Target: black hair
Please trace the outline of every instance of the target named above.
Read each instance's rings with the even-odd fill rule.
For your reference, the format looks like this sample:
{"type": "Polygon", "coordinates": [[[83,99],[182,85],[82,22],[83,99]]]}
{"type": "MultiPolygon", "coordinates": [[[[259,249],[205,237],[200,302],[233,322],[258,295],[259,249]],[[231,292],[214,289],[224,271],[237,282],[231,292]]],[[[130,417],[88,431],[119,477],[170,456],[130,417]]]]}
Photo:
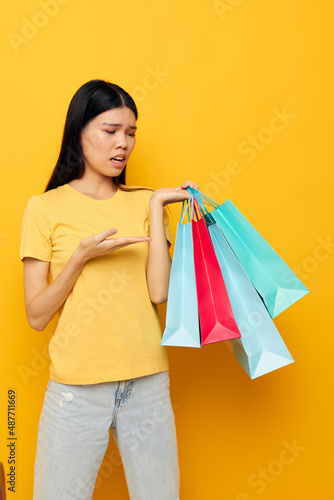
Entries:
{"type": "MultiPolygon", "coordinates": [[[[127,107],[132,110],[137,120],[138,118],[138,111],[135,103],[131,96],[123,89],[117,85],[103,80],[96,79],[87,82],[78,89],[72,98],[67,113],[59,156],[56,164],[46,187],[45,192],[63,185],[74,179],[78,179],[82,177],[84,173],[84,157],[81,142],[81,133],[84,127],[94,118],[101,113],[113,108],[127,107]]],[[[116,186],[123,190],[138,189],[125,187],[126,182],[125,178],[126,170],[126,165],[120,175],[113,178],[116,186]]]]}

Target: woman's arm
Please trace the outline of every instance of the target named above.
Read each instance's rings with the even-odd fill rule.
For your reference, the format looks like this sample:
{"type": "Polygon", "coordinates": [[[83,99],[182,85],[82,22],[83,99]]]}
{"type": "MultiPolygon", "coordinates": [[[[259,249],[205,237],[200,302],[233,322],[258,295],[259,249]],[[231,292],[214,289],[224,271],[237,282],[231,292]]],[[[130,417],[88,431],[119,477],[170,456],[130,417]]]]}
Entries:
{"type": "Polygon", "coordinates": [[[31,327],[39,331],[43,330],[65,302],[86,262],[92,258],[110,253],[118,249],[131,244],[150,240],[150,238],[144,237],[131,237],[106,239],[116,233],[117,229],[109,229],[99,234],[91,236],[86,238],[81,241],[78,247],[71,256],[68,262],[54,280],[53,282],[48,285],[48,278],[49,262],[43,261],[29,257],[23,258],[24,266],[24,284],[25,306],[28,321],[31,327]]]}
{"type": "Polygon", "coordinates": [[[39,331],[42,331],[62,306],[74,285],[84,265],[84,263],[75,251],[70,258],[68,262],[53,282],[48,286],[48,272],[50,263],[29,257],[23,258],[24,266],[24,284],[25,306],[28,321],[31,327],[39,331]]]}
{"type": "Polygon", "coordinates": [[[163,219],[163,208],[168,204],[183,201],[190,198],[190,194],[185,189],[190,186],[196,189],[200,188],[190,181],[186,181],[183,185],[175,188],[164,188],[156,190],[151,196],[149,208],[150,212],[150,234],[151,240],[149,244],[149,251],[147,269],[147,282],[149,294],[151,301],[158,304],[165,302],[167,299],[171,265],[171,257],[170,259],[168,244],[165,233],[163,219]]]}

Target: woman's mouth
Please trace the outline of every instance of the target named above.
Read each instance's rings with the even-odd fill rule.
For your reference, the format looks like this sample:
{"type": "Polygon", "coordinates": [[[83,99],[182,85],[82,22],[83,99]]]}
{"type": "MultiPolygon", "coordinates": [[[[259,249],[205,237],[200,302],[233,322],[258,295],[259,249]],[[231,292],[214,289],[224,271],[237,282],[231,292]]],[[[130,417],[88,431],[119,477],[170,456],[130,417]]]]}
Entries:
{"type": "Polygon", "coordinates": [[[126,162],[126,158],[125,158],[122,156],[117,156],[110,159],[110,160],[114,166],[121,168],[125,166],[126,162]]]}

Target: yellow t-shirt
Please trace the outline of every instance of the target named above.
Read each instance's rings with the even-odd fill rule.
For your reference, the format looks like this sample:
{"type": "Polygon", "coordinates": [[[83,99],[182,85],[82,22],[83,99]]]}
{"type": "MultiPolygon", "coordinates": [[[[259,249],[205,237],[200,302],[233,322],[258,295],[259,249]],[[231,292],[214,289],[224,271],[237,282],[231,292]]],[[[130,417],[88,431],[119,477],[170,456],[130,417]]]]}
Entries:
{"type": "MultiPolygon", "coordinates": [[[[58,313],[58,324],[49,344],[50,362],[50,377],[59,383],[72,384],[89,384],[128,379],[152,374],[169,369],[166,349],[161,344],[161,328],[156,304],[152,303],[149,297],[146,279],[146,270],[149,242],[140,242],[120,249],[110,254],[94,258],[87,261],[66,301],[58,313]]],[[[149,235],[149,200],[153,191],[143,190],[127,192],[118,189],[113,197],[105,200],[96,200],[81,193],[66,184],[57,188],[30,198],[24,212],[21,230],[20,258],[31,257],[50,262],[49,275],[50,283],[55,279],[83,238],[100,233],[109,228],[118,228],[115,237],[149,235]]],[[[167,241],[172,242],[167,214],[164,210],[164,224],[167,241]]]]}

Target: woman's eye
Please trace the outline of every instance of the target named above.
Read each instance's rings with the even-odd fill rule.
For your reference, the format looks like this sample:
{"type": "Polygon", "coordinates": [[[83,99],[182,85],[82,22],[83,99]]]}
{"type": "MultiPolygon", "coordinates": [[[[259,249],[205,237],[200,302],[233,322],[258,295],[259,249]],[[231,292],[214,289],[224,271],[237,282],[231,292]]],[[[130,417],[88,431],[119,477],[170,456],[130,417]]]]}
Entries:
{"type": "MultiPolygon", "coordinates": [[[[115,134],[116,131],[111,131],[105,130],[106,133],[111,134],[115,134]]],[[[133,137],[137,137],[135,136],[137,135],[130,133],[128,135],[133,137]]]]}

